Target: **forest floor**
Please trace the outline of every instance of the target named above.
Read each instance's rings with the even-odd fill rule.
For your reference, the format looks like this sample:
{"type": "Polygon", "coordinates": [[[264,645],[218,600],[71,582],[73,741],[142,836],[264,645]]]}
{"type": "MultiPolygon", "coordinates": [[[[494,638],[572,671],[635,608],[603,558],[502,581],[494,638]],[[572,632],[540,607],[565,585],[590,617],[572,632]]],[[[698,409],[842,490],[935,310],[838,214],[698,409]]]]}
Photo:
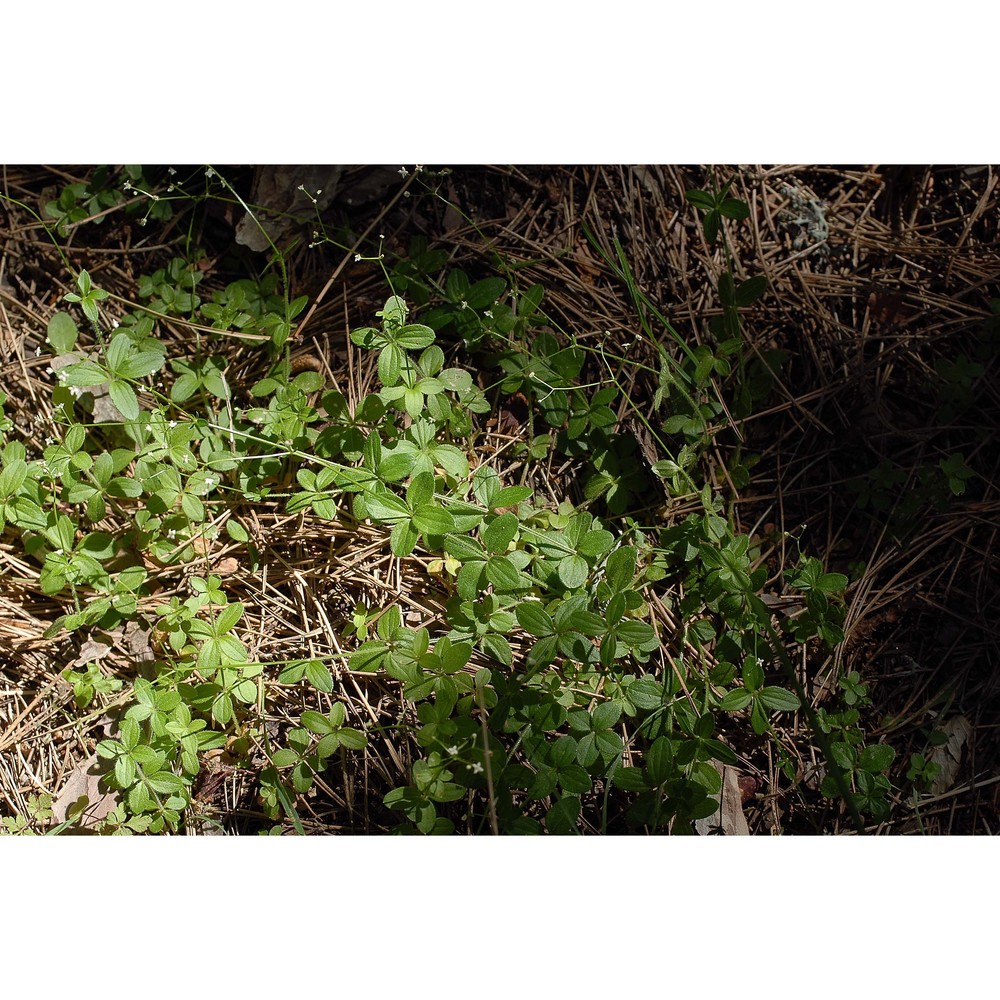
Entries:
{"type": "MultiPolygon", "coordinates": [[[[183,282],[170,263],[182,257],[204,304],[240,279],[279,275],[276,294],[307,301],[277,353],[262,335],[217,343],[236,407],[288,352],[291,373],[311,371],[355,401],[374,389],[375,365],[361,358],[349,331],[371,325],[390,292],[385,275],[405,276],[405,262],[442,250],[436,274],[463,272],[472,285],[500,274],[521,288],[544,287],[545,329],[585,351],[579,386],[603,385],[607,357],[624,358],[607,436],[623,461],[611,471],[620,493],[590,490],[587,452],[551,450],[531,468],[532,446],[564,429],[543,424],[531,393],[498,391],[488,344],[471,346],[442,323],[441,346],[474,374],[494,410],[475,425],[466,457],[561,503],[593,512],[613,530],[675,530],[698,506],[649,471],[696,444],[700,479],[725,500],[724,516],[768,571],[761,595],[791,622],[800,611],[785,584],[807,555],[846,579],[835,641],[790,640],[789,655],[813,711],[841,715],[841,735],[893,748],[884,808],[864,817],[869,833],[989,834],[1000,828],[1000,559],[994,546],[1000,520],[1000,176],[994,168],[853,166],[717,167],[535,167],[225,168],[223,195],[206,197],[203,168],[146,168],[139,182],[119,169],[6,167],[0,180],[0,320],[6,445],[23,442],[29,463],[64,431],[66,408],[54,394],[52,324],[84,269],[103,291],[102,318],[145,309],[174,357],[211,332],[212,313],[176,299],[183,282]],[[717,346],[728,314],[719,289],[727,272],[739,283],[763,276],[766,291],[739,308],[739,366],[718,365],[713,434],[700,438],[673,424],[662,359],[717,346]],[[723,218],[725,240],[710,242],[689,190],[718,191],[732,179],[730,197],[749,206],[746,218],[723,218]],[[734,401],[763,363],[766,384],[741,411],[734,401]],[[245,206],[269,224],[267,240],[246,220],[245,206]],[[200,195],[181,199],[169,186],[183,182],[200,195]]],[[[328,692],[271,675],[221,723],[227,740],[204,750],[181,826],[189,832],[383,833],[401,822],[385,805],[386,794],[407,783],[423,748],[414,736],[417,714],[394,677],[356,670],[348,658],[367,633],[371,610],[401,605],[404,625],[443,632],[448,596],[434,582],[428,559],[394,557],[379,526],[284,509],[274,495],[236,511],[257,546],[251,561],[238,535],[206,534],[187,559],[144,554],[145,589],[118,621],[61,633],[53,623],[80,608],[77,594],[47,584],[38,528],[18,526],[14,483],[0,477],[7,522],[0,543],[0,814],[11,832],[73,825],[72,801],[104,804],[96,825],[121,802],[96,776],[97,746],[115,738],[135,680],[170,653],[156,633],[157,608],[188,594],[191,576],[215,577],[245,612],[240,641],[262,662],[324,661],[349,725],[368,734],[364,753],[341,754],[295,789],[260,783],[277,746],[328,692]]],[[[726,832],[837,833],[854,829],[844,805],[821,793],[824,759],[805,712],[779,713],[764,734],[736,711],[716,731],[739,757],[740,796],[726,832]]],[[[667,578],[642,607],[660,635],[677,629],[685,583],[667,578]]],[[[579,822],[581,832],[625,830],[599,819],[603,773],[591,767],[579,822]]],[[[93,524],[133,530],[111,501],[93,524]]],[[[223,522],[204,494],[184,508],[223,522]]],[[[98,409],[86,413],[88,426],[112,419],[98,409]]],[[[554,788],[534,813],[539,820],[555,801],[554,788]]],[[[653,655],[651,677],[671,669],[653,655]]],[[[511,637],[516,665],[527,647],[511,637]]]]}

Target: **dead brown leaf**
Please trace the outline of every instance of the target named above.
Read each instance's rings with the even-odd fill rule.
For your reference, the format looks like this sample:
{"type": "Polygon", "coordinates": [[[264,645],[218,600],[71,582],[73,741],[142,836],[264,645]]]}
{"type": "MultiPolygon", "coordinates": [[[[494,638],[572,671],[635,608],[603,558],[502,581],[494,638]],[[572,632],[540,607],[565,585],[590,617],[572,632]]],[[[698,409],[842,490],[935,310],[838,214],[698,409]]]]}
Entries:
{"type": "Polygon", "coordinates": [[[118,801],[117,793],[104,791],[99,785],[99,760],[96,755],[92,755],[77,766],[70,774],[52,805],[53,825],[65,822],[70,816],[82,814],[80,824],[83,829],[95,828],[116,806],[118,801]]]}
{"type": "Polygon", "coordinates": [[[695,822],[696,831],[702,836],[721,830],[722,834],[728,836],[748,836],[750,831],[742,810],[743,800],[740,773],[737,769],[727,765],[722,765],[713,761],[712,764],[722,777],[722,790],[716,798],[720,803],[720,808],[713,815],[695,822]]]}
{"type": "Polygon", "coordinates": [[[76,660],[73,662],[72,666],[83,666],[95,660],[103,658],[112,649],[112,645],[95,639],[87,639],[81,646],[80,653],[76,660]]]}
{"type": "Polygon", "coordinates": [[[947,736],[947,742],[933,751],[929,759],[940,766],[941,770],[931,785],[930,792],[934,795],[939,795],[949,790],[955,783],[962,760],[963,750],[973,731],[971,724],[964,716],[957,716],[944,723],[940,730],[947,736]]]}

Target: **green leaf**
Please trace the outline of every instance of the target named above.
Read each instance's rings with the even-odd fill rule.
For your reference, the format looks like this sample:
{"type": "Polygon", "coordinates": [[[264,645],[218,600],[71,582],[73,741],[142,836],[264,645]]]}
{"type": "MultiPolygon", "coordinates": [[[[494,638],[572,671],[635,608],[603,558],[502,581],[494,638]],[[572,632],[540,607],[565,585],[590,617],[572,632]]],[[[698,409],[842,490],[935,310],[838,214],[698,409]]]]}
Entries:
{"type": "Polygon", "coordinates": [[[541,767],[533,776],[526,789],[527,796],[531,799],[542,799],[552,794],[556,789],[558,782],[558,773],[554,767],[541,767]]]}
{"type": "Polygon", "coordinates": [[[551,617],[539,601],[524,601],[515,608],[515,615],[519,624],[529,633],[537,637],[544,637],[554,633],[554,624],[551,617]]]}
{"type": "Polygon", "coordinates": [[[399,346],[394,343],[390,343],[383,348],[379,355],[378,366],[379,377],[383,385],[391,388],[399,383],[403,361],[403,354],[399,346]]]}
{"type": "Polygon", "coordinates": [[[129,756],[123,755],[115,759],[114,771],[116,780],[122,788],[127,788],[135,780],[137,772],[135,763],[129,756]]]}
{"type": "Polygon", "coordinates": [[[800,707],[800,700],[795,694],[780,687],[765,687],[758,692],[759,701],[767,708],[777,711],[797,711],[800,707]]]}
{"type": "Polygon", "coordinates": [[[757,691],[763,685],[764,675],[763,670],[758,660],[753,657],[748,657],[743,668],[743,678],[746,689],[752,692],[757,691]]]}
{"type": "Polygon", "coordinates": [[[284,684],[294,684],[301,680],[305,675],[306,661],[299,661],[286,665],[279,674],[279,683],[284,684]]]}
{"type": "Polygon", "coordinates": [[[103,368],[93,361],[83,361],[68,366],[60,370],[59,377],[61,384],[69,386],[85,387],[99,385],[108,381],[108,374],[103,368]]]}
{"type": "Polygon", "coordinates": [[[838,573],[828,573],[821,576],[816,584],[816,589],[829,593],[842,593],[848,584],[849,579],[846,575],[838,573]]]}
{"type": "Polygon", "coordinates": [[[569,630],[581,632],[588,636],[592,637],[603,634],[607,628],[603,618],[588,609],[586,596],[578,595],[564,602],[558,609],[554,617],[556,626],[560,631],[569,630]]]}
{"type": "Polygon", "coordinates": [[[491,553],[500,554],[506,552],[510,543],[518,531],[519,523],[517,516],[511,512],[507,512],[494,519],[482,532],[482,541],[487,551],[491,553]]]}
{"type": "Polygon", "coordinates": [[[47,328],[47,338],[48,342],[56,353],[63,354],[72,351],[76,343],[79,332],[75,322],[69,314],[64,312],[57,312],[50,319],[47,328]]]}
{"type": "Polygon", "coordinates": [[[491,558],[486,565],[486,574],[487,578],[493,586],[502,591],[516,589],[521,581],[520,573],[506,556],[491,558]]]}
{"type": "Polygon", "coordinates": [[[656,634],[653,628],[647,623],[636,621],[623,621],[615,630],[615,634],[632,649],[648,646],[656,641],[656,634]]]}
{"type": "Polygon", "coordinates": [[[272,756],[271,761],[274,767],[281,769],[289,767],[297,763],[299,759],[299,756],[294,750],[283,748],[274,752],[272,756]]]}
{"type": "Polygon", "coordinates": [[[508,667],[512,665],[513,659],[513,652],[509,643],[504,636],[493,633],[487,633],[479,640],[479,644],[483,651],[496,661],[508,667]]]}
{"type": "Polygon", "coordinates": [[[0,498],[6,499],[14,496],[27,478],[27,463],[21,459],[12,459],[5,464],[0,476],[0,498]]]}
{"type": "MultiPolygon", "coordinates": [[[[400,452],[387,453],[378,465],[379,475],[390,482],[397,482],[405,478],[412,472],[417,460],[417,456],[410,452],[400,452]]],[[[420,473],[429,475],[431,473],[420,473]]]]}
{"type": "Polygon", "coordinates": [[[499,489],[490,499],[489,506],[493,509],[512,506],[519,503],[528,498],[532,495],[533,491],[530,487],[524,486],[511,486],[499,489]]]}
{"type": "Polygon", "coordinates": [[[637,550],[631,546],[623,546],[609,555],[605,570],[605,578],[614,593],[618,593],[629,587],[635,575],[637,558],[637,550]]]}
{"type": "Polygon", "coordinates": [[[392,650],[386,642],[375,640],[370,640],[362,644],[350,657],[349,663],[350,669],[361,672],[372,671],[385,668],[386,661],[390,659],[392,650]]]}
{"type": "Polygon", "coordinates": [[[406,501],[412,511],[429,503],[433,500],[435,482],[433,474],[429,472],[422,472],[414,476],[406,492],[406,501]]]}
{"type": "Polygon", "coordinates": [[[710,245],[714,245],[719,233],[721,226],[721,214],[716,210],[711,210],[703,217],[703,229],[706,239],[710,245]]]}
{"type": "Polygon", "coordinates": [[[587,532],[581,539],[578,546],[579,554],[593,558],[601,556],[611,548],[614,541],[614,537],[611,532],[601,529],[594,529],[587,532]]]}
{"type": "Polygon", "coordinates": [[[721,701],[720,706],[722,710],[731,712],[740,711],[750,704],[753,697],[751,693],[744,689],[736,689],[727,693],[721,701]]]}
{"type": "Polygon", "coordinates": [[[566,835],[576,832],[578,819],[581,809],[581,800],[575,795],[564,795],[551,808],[546,815],[545,820],[546,829],[551,833],[557,835],[566,835]]]}
{"type": "Polygon", "coordinates": [[[586,582],[589,572],[589,567],[585,559],[577,555],[573,555],[558,561],[558,575],[564,586],[570,589],[576,589],[582,586],[586,582]]]}
{"type": "Polygon", "coordinates": [[[484,552],[481,546],[471,539],[463,535],[453,534],[448,534],[445,539],[445,551],[461,562],[466,562],[484,559],[484,552]]]}
{"type": "Polygon", "coordinates": [[[333,690],[333,679],[330,670],[325,664],[318,660],[310,660],[305,667],[305,675],[314,689],[324,693],[331,693],[333,690]]]}
{"type": "Polygon", "coordinates": [[[605,761],[609,761],[621,754],[624,748],[623,740],[618,733],[611,730],[601,730],[592,734],[599,754],[605,761]]]}
{"type": "Polygon", "coordinates": [[[529,316],[539,308],[544,296],[544,286],[540,284],[536,284],[528,288],[520,297],[518,301],[518,313],[521,318],[525,318],[529,316]]]}
{"type": "Polygon", "coordinates": [[[199,523],[205,521],[205,510],[202,501],[196,495],[189,493],[184,493],[181,499],[181,503],[183,511],[192,522],[199,523]]]}
{"type": "Polygon", "coordinates": [[[761,274],[741,282],[737,287],[735,293],[735,304],[741,308],[749,306],[758,300],[766,291],[768,283],[766,277],[761,274]]]}
{"type": "Polygon", "coordinates": [[[168,794],[181,792],[187,787],[185,781],[180,776],[169,771],[159,771],[156,773],[147,777],[147,779],[151,787],[157,792],[161,794],[168,794]]]}
{"type": "Polygon", "coordinates": [[[572,763],[559,770],[559,784],[565,792],[576,794],[583,794],[592,790],[592,780],[585,770],[577,764],[572,763]]]}
{"type": "Polygon", "coordinates": [[[739,757],[727,745],[716,739],[708,739],[704,741],[704,747],[710,754],[712,758],[719,761],[733,766],[737,766],[741,763],[739,757]]]}
{"type": "Polygon", "coordinates": [[[387,491],[383,492],[365,491],[366,505],[370,516],[374,519],[392,522],[405,518],[409,518],[410,512],[405,502],[394,494],[387,491]]]}
{"type": "Polygon", "coordinates": [[[878,774],[890,767],[895,758],[895,750],[890,746],[882,744],[867,746],[862,750],[859,765],[861,769],[872,774],[878,774]]]}
{"type": "MultiPolygon", "coordinates": [[[[128,808],[134,813],[140,813],[149,808],[151,801],[149,792],[145,784],[140,782],[134,785],[129,791],[127,795],[128,808]]],[[[84,302],[85,312],[87,303],[84,302]]]]}
{"type": "Polygon", "coordinates": [[[620,703],[609,701],[599,705],[593,710],[592,717],[592,728],[595,730],[607,730],[612,728],[618,721],[621,715],[622,709],[620,703]]]}
{"type": "Polygon", "coordinates": [[[226,528],[228,536],[235,541],[245,543],[249,541],[249,535],[245,527],[238,521],[231,517],[226,523],[226,528]]]}
{"type": "Polygon", "coordinates": [[[345,749],[358,750],[363,749],[368,743],[367,737],[362,733],[357,730],[350,728],[343,728],[337,731],[342,745],[345,749]]]}
{"type": "Polygon", "coordinates": [[[435,338],[435,333],[430,327],[419,324],[410,324],[399,330],[394,339],[400,347],[411,350],[418,350],[426,347],[433,343],[435,338]]]}
{"type": "Polygon", "coordinates": [[[134,420],[139,417],[140,409],[137,398],[134,391],[128,383],[118,380],[109,382],[108,391],[111,399],[115,406],[125,419],[134,420]]]}
{"type": "Polygon", "coordinates": [[[300,719],[302,726],[311,732],[318,735],[325,735],[333,732],[335,728],[326,716],[316,711],[310,710],[302,712],[300,719]]]}
{"type": "Polygon", "coordinates": [[[133,379],[140,379],[159,371],[164,365],[165,359],[163,354],[156,352],[141,352],[125,360],[117,369],[117,373],[123,377],[133,379]]]}
{"type": "Polygon", "coordinates": [[[413,511],[413,524],[419,532],[429,535],[443,535],[453,530],[455,526],[453,517],[448,511],[441,507],[433,504],[424,504],[413,511]]]}
{"type": "Polygon", "coordinates": [[[215,624],[216,634],[221,635],[231,630],[241,618],[245,609],[244,605],[240,602],[235,602],[228,605],[222,610],[217,619],[215,624]]]}
{"type": "Polygon", "coordinates": [[[626,791],[633,791],[638,792],[647,790],[650,786],[650,782],[642,768],[632,767],[619,767],[613,774],[613,781],[615,785],[626,791]]]}
{"type": "Polygon", "coordinates": [[[490,277],[476,282],[470,287],[464,297],[469,308],[479,311],[490,308],[503,294],[506,289],[506,281],[499,277],[490,277]]]}
{"type": "Polygon", "coordinates": [[[390,534],[390,551],[398,558],[402,558],[412,553],[419,539],[419,532],[410,519],[400,521],[395,524],[390,534]]]}
{"type": "Polygon", "coordinates": [[[748,218],[750,214],[750,209],[747,203],[737,199],[726,198],[718,208],[719,212],[727,218],[739,221],[748,218]]]}
{"type": "Polygon", "coordinates": [[[563,768],[575,761],[577,750],[577,741],[572,736],[566,735],[556,740],[550,747],[549,758],[553,766],[557,768],[563,768]]]}
{"type": "Polygon", "coordinates": [[[651,710],[660,706],[663,698],[663,688],[653,677],[646,675],[633,682],[627,689],[628,699],[638,708],[644,710],[651,710]]]}
{"type": "Polygon", "coordinates": [[[701,190],[690,190],[685,193],[686,200],[693,205],[705,211],[709,211],[713,209],[716,203],[715,196],[708,192],[701,190]]]}
{"type": "MultiPolygon", "coordinates": [[[[654,785],[662,785],[672,776],[674,768],[673,753],[673,747],[668,737],[662,736],[656,739],[646,753],[645,768],[650,782],[654,785]]],[[[620,772],[616,772],[616,781],[618,776],[620,772]]]]}
{"type": "Polygon", "coordinates": [[[220,694],[213,702],[211,709],[211,715],[220,725],[225,726],[232,720],[234,712],[234,706],[232,698],[227,694],[220,694]]]}

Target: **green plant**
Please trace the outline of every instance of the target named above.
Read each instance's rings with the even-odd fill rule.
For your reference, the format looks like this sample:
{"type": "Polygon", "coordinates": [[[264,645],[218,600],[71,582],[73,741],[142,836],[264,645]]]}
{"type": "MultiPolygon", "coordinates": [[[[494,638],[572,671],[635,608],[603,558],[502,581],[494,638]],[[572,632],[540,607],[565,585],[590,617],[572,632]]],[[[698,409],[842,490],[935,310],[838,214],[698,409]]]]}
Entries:
{"type": "Polygon", "coordinates": [[[29,795],[26,802],[27,808],[26,813],[10,817],[3,817],[0,823],[0,836],[32,836],[37,834],[35,827],[43,827],[52,819],[52,799],[51,795],[45,793],[36,795],[29,795]]]}
{"type": "MultiPolygon", "coordinates": [[[[738,530],[726,494],[705,471],[730,423],[722,387],[751,380],[741,414],[768,393],[782,359],[747,360],[740,315],[765,293],[760,277],[735,282],[732,258],[716,283],[722,312],[708,324],[704,343],[688,343],[639,287],[617,239],[605,259],[632,299],[651,344],[655,323],[668,332],[646,374],[655,384],[653,414],[640,411],[621,372],[631,362],[555,329],[544,312],[542,286],[519,287],[513,273],[472,278],[422,243],[386,274],[390,293],[374,322],[349,334],[378,383],[358,399],[327,385],[320,373],[293,370],[287,342],[307,300],[290,297],[279,253],[269,273],[208,291],[195,247],[138,281],[138,304],[115,322],[104,310],[109,296],[82,271],[67,301],[84,313],[95,334],[86,347],[71,313],[56,313],[46,333],[61,362],[52,394],[58,436],[37,456],[6,420],[0,464],[0,516],[38,568],[40,588],[63,608],[47,634],[79,634],[132,622],[151,627],[150,655],[129,674],[111,678],[93,662],[66,673],[80,706],[113,693],[122,707],[117,732],[97,743],[106,788],[120,799],[104,832],[166,832],[185,828],[206,752],[224,748],[249,770],[252,744],[260,750],[255,785],[263,815],[303,830],[300,797],[317,793],[334,763],[368,747],[369,731],[351,723],[340,683],[378,673],[400,703],[387,735],[407,746],[408,767],[382,799],[401,832],[577,833],[586,828],[688,831],[718,808],[719,766],[745,763],[729,734],[745,719],[759,746],[781,738],[777,728],[798,711],[813,725],[830,770],[821,790],[878,819],[888,802],[890,757],[864,741],[857,710],[868,694],[857,676],[842,679],[846,712],[812,714],[785,645],[841,642],[846,579],[805,554],[780,584],[797,599],[798,611],[781,619],[761,597],[770,575],[759,541],[738,530]],[[434,592],[434,614],[412,626],[402,601],[381,606],[351,594],[339,633],[344,655],[319,656],[306,646],[263,662],[258,621],[208,556],[224,542],[253,568],[259,553],[251,536],[259,505],[292,523],[313,518],[360,532],[434,592]],[[496,396],[521,398],[528,413],[514,482],[510,465],[477,452],[477,437],[496,396]],[[230,335],[257,346],[260,377],[241,389],[230,380],[230,335]],[[267,700],[285,688],[309,700],[277,733],[268,731],[267,700]],[[555,451],[581,476],[551,499],[539,488],[555,451]],[[163,317],[193,332],[184,349],[160,341],[163,317]],[[644,514],[663,499],[687,512],[650,526],[644,514]],[[642,465],[649,449],[618,419],[625,412],[664,458],[642,465]],[[94,417],[103,390],[115,409],[94,417]]],[[[725,188],[717,194],[694,193],[710,243],[745,212],[725,188]]],[[[754,462],[737,450],[732,468],[747,477],[754,462]]]]}

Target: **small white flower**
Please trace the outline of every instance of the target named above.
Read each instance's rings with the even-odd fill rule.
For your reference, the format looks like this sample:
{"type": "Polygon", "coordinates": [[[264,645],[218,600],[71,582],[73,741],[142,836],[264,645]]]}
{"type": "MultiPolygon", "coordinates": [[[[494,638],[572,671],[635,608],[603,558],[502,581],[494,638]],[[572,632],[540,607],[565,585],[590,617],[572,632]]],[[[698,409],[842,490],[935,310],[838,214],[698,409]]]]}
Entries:
{"type": "Polygon", "coordinates": [[[74,398],[80,398],[84,392],[84,388],[79,386],[70,386],[70,391],[74,398]]]}
{"type": "Polygon", "coordinates": [[[471,771],[475,774],[483,773],[483,765],[475,761],[473,764],[466,765],[467,769],[471,771]]]}
{"type": "Polygon", "coordinates": [[[464,310],[468,308],[468,304],[466,300],[462,300],[460,304],[461,309],[464,310]]]}
{"type": "Polygon", "coordinates": [[[492,310],[486,310],[484,314],[487,317],[491,319],[493,318],[493,314],[492,310]]]}
{"type": "Polygon", "coordinates": [[[206,486],[211,487],[215,486],[216,480],[212,477],[206,477],[204,481],[206,486]]]}
{"type": "Polygon", "coordinates": [[[124,183],[123,188],[126,191],[130,191],[132,190],[132,186],[130,180],[126,180],[124,183]]]}
{"type": "Polygon", "coordinates": [[[418,174],[424,171],[424,167],[421,165],[416,165],[414,169],[414,174],[418,174]]]}
{"type": "Polygon", "coordinates": [[[408,176],[409,172],[405,166],[401,166],[398,172],[400,176],[404,178],[408,176]]]}
{"type": "Polygon", "coordinates": [[[168,424],[169,428],[172,429],[176,428],[178,425],[176,420],[171,420],[168,424]]]}
{"type": "Polygon", "coordinates": [[[120,325],[119,321],[117,319],[113,319],[111,324],[113,329],[118,329],[120,325]]]}
{"type": "Polygon", "coordinates": [[[215,172],[213,168],[208,167],[205,172],[205,177],[209,179],[215,176],[215,172]]]}
{"type": "Polygon", "coordinates": [[[41,356],[42,350],[41,352],[41,347],[37,347],[35,350],[34,355],[36,358],[41,356]]]}
{"type": "Polygon", "coordinates": [[[458,749],[457,745],[446,748],[446,752],[450,755],[455,755],[458,753],[458,749]]]}
{"type": "Polygon", "coordinates": [[[380,240],[384,240],[385,238],[384,234],[381,234],[380,232],[379,237],[380,240]]]}
{"type": "Polygon", "coordinates": [[[168,174],[172,176],[176,175],[176,169],[172,167],[168,167],[168,174]]]}
{"type": "Polygon", "coordinates": [[[363,259],[360,253],[356,253],[355,256],[355,262],[359,262],[363,259]]]}

